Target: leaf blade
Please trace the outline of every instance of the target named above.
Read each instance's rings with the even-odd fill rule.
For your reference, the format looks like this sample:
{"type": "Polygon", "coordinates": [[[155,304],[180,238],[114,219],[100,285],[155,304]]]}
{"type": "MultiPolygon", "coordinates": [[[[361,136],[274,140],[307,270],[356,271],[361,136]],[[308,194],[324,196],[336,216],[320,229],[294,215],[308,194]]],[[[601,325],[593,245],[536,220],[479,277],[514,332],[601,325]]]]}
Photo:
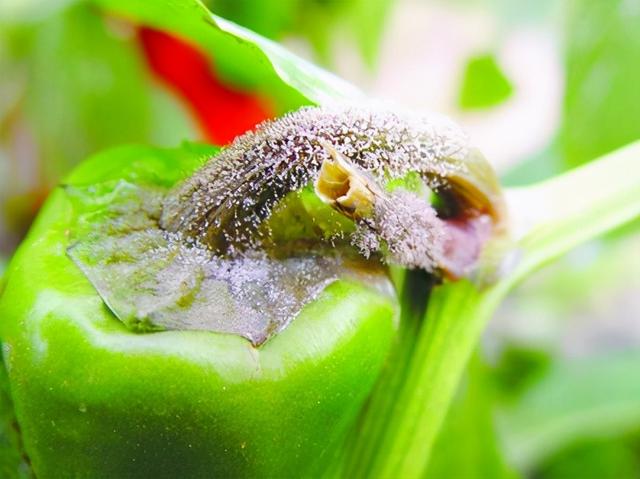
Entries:
{"type": "Polygon", "coordinates": [[[354,86],[326,71],[292,54],[276,43],[211,13],[204,4],[197,0],[178,2],[166,0],[155,2],[147,2],[143,0],[93,0],[108,11],[127,17],[135,22],[163,29],[179,35],[197,44],[210,54],[218,71],[222,77],[243,88],[257,90],[269,97],[274,98],[281,113],[305,105],[315,105],[356,100],[362,97],[362,93],[354,86]]]}

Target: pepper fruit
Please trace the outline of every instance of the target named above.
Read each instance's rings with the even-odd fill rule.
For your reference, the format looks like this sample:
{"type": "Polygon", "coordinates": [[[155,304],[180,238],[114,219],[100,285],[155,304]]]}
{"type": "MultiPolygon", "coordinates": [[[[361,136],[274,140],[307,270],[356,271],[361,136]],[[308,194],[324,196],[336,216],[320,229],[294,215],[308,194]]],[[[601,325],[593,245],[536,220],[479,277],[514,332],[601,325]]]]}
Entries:
{"type": "Polygon", "coordinates": [[[417,168],[446,199],[451,221],[447,223],[421,204],[420,188],[411,188],[411,172],[417,162],[393,165],[388,159],[409,160],[456,131],[423,123],[407,149],[407,135],[392,136],[396,131],[411,133],[411,126],[392,116],[392,130],[386,130],[390,117],[370,113],[306,111],[263,126],[222,151],[190,145],[172,151],[130,146],[97,155],[78,167],[50,197],[10,265],[0,303],[0,334],[11,393],[26,453],[37,477],[283,477],[313,475],[322,470],[331,446],[339,443],[355,420],[378,375],[393,340],[399,308],[386,271],[388,261],[453,274],[469,267],[469,256],[450,253],[461,233],[480,242],[484,235],[473,221],[497,214],[492,196],[494,180],[474,153],[462,148],[451,150],[446,142],[417,168]],[[379,144],[362,148],[370,128],[377,128],[379,144]],[[389,177],[403,185],[402,192],[393,191],[389,177]],[[267,276],[255,276],[255,264],[263,265],[267,276]],[[441,244],[436,248],[421,235],[441,244]]]}

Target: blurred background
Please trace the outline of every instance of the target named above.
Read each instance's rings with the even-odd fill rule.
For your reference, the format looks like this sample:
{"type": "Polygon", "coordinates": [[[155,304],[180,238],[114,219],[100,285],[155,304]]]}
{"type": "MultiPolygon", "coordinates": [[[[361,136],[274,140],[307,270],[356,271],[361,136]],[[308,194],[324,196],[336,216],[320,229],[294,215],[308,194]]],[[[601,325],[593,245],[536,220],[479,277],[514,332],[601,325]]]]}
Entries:
{"type": "MultiPolygon", "coordinates": [[[[346,78],[370,94],[416,110],[433,110],[448,114],[462,124],[497,169],[506,185],[517,186],[539,181],[585,163],[640,137],[640,0],[451,0],[210,0],[206,3],[214,12],[284,44],[289,49],[346,78]]],[[[430,477],[640,478],[640,222],[578,249],[521,285],[498,312],[467,372],[430,465],[430,477]]],[[[0,0],[0,274],[48,193],[74,165],[95,151],[131,141],[171,147],[185,139],[223,144],[260,121],[286,111],[296,103],[253,87],[232,71],[215,69],[222,52],[203,52],[186,41],[158,30],[136,26],[87,2],[75,0],[0,0]]]]}

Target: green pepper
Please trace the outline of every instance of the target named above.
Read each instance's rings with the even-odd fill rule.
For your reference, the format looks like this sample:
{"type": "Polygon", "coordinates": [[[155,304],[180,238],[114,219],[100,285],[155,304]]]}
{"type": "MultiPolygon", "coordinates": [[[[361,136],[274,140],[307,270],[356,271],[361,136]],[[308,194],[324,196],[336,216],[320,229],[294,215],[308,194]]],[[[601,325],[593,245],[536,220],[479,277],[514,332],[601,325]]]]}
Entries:
{"type": "MultiPolygon", "coordinates": [[[[395,260],[407,267],[431,267],[434,275],[452,263],[445,250],[433,250],[402,221],[425,220],[412,225],[422,234],[432,234],[443,222],[428,211],[413,212],[419,193],[409,193],[408,169],[397,164],[381,173],[367,166],[365,158],[344,147],[343,137],[320,134],[322,141],[286,129],[310,120],[341,132],[346,112],[325,114],[311,111],[267,125],[219,153],[216,149],[186,145],[176,150],[127,147],[96,155],[77,168],[47,201],[28,236],[9,265],[0,302],[0,334],[11,393],[25,451],[37,477],[288,477],[318,474],[355,420],[374,384],[393,341],[399,309],[386,264],[395,260]],[[200,274],[208,267],[254,275],[254,261],[262,261],[268,274],[260,289],[261,275],[241,283],[238,292],[217,273],[200,274]],[[385,222],[392,204],[402,213],[390,218],[407,234],[395,244],[385,222]],[[399,195],[378,178],[399,178],[407,188],[399,195]],[[293,154],[284,138],[310,141],[293,154]],[[233,291],[224,305],[217,292],[233,291]],[[283,173],[281,152],[286,153],[287,169],[283,173]],[[268,320],[254,329],[254,317],[268,320]],[[262,163],[256,164],[255,152],[260,150],[262,163]],[[246,251],[260,250],[257,260],[246,251]],[[415,257],[416,251],[428,256],[427,260],[415,257]],[[196,262],[205,253],[207,263],[196,262]]],[[[441,168],[451,157],[434,158],[439,169],[425,169],[424,178],[455,178],[456,203],[448,207],[466,218],[496,213],[483,207],[493,204],[472,170],[441,168]]],[[[379,128],[379,150],[392,148],[391,132],[379,128]]],[[[361,113],[348,126],[357,133],[363,119],[376,119],[361,113]]]]}

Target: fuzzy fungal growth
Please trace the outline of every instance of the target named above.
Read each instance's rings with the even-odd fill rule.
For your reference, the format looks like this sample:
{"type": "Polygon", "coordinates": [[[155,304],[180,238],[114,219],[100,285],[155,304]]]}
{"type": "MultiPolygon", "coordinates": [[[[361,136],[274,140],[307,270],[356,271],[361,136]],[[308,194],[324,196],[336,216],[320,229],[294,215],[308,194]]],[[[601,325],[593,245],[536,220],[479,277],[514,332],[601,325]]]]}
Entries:
{"type": "Polygon", "coordinates": [[[421,268],[431,272],[440,269],[450,269],[453,276],[464,271],[467,265],[451,265],[444,256],[451,247],[447,229],[447,218],[474,218],[487,215],[498,225],[501,214],[501,196],[494,173],[481,155],[468,145],[466,136],[456,125],[441,117],[404,115],[387,111],[352,107],[340,109],[304,108],[276,120],[263,123],[256,130],[240,137],[170,194],[165,201],[160,224],[167,231],[181,233],[196,242],[207,246],[214,254],[233,257],[244,251],[260,249],[270,232],[261,227],[287,195],[313,185],[319,198],[356,224],[351,240],[366,257],[377,253],[408,268],[421,268]],[[417,173],[425,185],[441,197],[446,207],[437,214],[425,198],[406,190],[389,191],[389,182],[404,178],[411,173],[417,173]]]}
{"type": "Polygon", "coordinates": [[[364,285],[378,295],[395,297],[384,261],[452,278],[464,277],[475,268],[484,243],[501,221],[501,196],[494,174],[481,155],[467,145],[465,137],[456,126],[440,118],[419,118],[372,110],[307,108],[260,126],[205,163],[195,174],[168,192],[164,187],[120,181],[88,186],[68,186],[65,191],[79,217],[70,229],[68,255],[87,277],[110,310],[129,328],[142,333],[163,330],[205,330],[242,336],[258,347],[280,332],[332,283],[343,281],[364,285]]]}

